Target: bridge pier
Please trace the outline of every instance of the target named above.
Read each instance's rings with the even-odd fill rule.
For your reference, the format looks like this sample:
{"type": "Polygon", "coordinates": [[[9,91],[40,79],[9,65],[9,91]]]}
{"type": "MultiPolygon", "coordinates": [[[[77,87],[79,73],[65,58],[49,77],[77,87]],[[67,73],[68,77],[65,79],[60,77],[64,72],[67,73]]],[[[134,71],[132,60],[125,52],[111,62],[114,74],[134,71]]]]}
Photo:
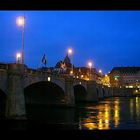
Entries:
{"type": "Polygon", "coordinates": [[[109,96],[109,94],[108,87],[104,87],[105,93],[105,97],[108,98],[109,96]]]}
{"type": "Polygon", "coordinates": [[[66,105],[69,106],[74,106],[75,104],[74,90],[73,87],[73,79],[65,79],[65,89],[66,101],[66,105]]]}
{"type": "Polygon", "coordinates": [[[98,99],[100,99],[100,100],[104,98],[104,96],[103,92],[102,85],[98,84],[97,86],[98,86],[97,90],[98,88],[98,99]]]}
{"type": "Polygon", "coordinates": [[[109,97],[112,97],[113,91],[112,93],[112,88],[110,87],[108,87],[108,91],[109,97]]]}
{"type": "Polygon", "coordinates": [[[11,119],[13,119],[24,118],[25,114],[25,104],[24,95],[23,82],[24,66],[25,65],[17,64],[9,64],[8,67],[8,74],[7,85],[8,83],[7,88],[7,93],[8,97],[7,95],[6,110],[6,118],[11,119]]]}
{"type": "Polygon", "coordinates": [[[96,87],[97,86],[95,81],[88,81],[87,84],[87,94],[86,101],[89,102],[98,102],[98,97],[96,87]]]}

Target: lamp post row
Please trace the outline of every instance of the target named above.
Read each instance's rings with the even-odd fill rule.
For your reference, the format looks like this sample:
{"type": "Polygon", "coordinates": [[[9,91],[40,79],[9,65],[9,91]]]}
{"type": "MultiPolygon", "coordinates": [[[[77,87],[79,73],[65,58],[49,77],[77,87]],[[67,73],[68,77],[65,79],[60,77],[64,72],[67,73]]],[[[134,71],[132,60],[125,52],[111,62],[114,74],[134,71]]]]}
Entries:
{"type": "Polygon", "coordinates": [[[17,55],[17,61],[21,56],[21,64],[24,64],[24,33],[25,19],[25,13],[24,16],[22,16],[18,17],[16,21],[18,26],[22,26],[22,55],[19,55],[19,52],[17,55]]]}
{"type": "MultiPolygon", "coordinates": [[[[24,64],[24,32],[25,28],[24,30],[25,26],[25,14],[24,12],[24,16],[21,16],[17,18],[17,24],[18,26],[22,26],[22,55],[19,54],[21,53],[17,53],[17,54],[16,58],[18,63],[20,60],[21,57],[21,64],[24,64]]],[[[73,69],[74,71],[73,62],[74,64],[73,59],[73,49],[71,48],[68,49],[68,54],[71,55],[72,63],[72,67],[71,74],[75,73],[74,72],[73,69]]],[[[90,78],[91,76],[91,71],[92,65],[93,65],[91,61],[90,62],[89,60],[88,65],[90,69],[90,78]]],[[[99,69],[99,73],[102,73],[101,69],[100,71],[99,69]]]]}

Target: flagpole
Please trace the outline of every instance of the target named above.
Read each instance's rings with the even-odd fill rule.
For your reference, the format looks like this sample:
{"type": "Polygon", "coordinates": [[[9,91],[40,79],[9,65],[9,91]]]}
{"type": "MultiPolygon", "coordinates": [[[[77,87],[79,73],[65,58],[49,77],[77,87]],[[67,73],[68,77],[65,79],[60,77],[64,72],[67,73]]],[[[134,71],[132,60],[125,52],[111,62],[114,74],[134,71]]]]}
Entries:
{"type": "Polygon", "coordinates": [[[25,24],[24,26],[25,22],[25,11],[24,13],[24,17],[23,15],[24,23],[22,27],[22,64],[24,64],[24,28],[25,24]]]}
{"type": "Polygon", "coordinates": [[[72,70],[74,76],[74,58],[72,54],[72,70]]]}

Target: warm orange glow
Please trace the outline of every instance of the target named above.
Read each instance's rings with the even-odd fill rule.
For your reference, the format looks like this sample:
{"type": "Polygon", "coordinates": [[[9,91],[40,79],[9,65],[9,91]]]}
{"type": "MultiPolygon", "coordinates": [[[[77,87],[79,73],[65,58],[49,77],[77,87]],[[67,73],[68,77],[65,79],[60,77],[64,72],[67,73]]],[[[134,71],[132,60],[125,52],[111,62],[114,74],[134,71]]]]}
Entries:
{"type": "Polygon", "coordinates": [[[133,109],[134,105],[133,100],[134,99],[130,98],[130,114],[132,118],[133,116],[133,109]]]}
{"type": "Polygon", "coordinates": [[[119,109],[119,100],[117,100],[115,101],[114,112],[114,126],[117,127],[118,127],[120,118],[119,109]]]}
{"type": "Polygon", "coordinates": [[[85,78],[83,79],[88,81],[89,79],[90,78],[85,78]]]}
{"type": "Polygon", "coordinates": [[[101,131],[103,128],[103,122],[102,117],[101,119],[99,119],[98,127],[101,131]]]}
{"type": "Polygon", "coordinates": [[[91,69],[92,65],[92,62],[88,62],[88,65],[91,69]]]}
{"type": "Polygon", "coordinates": [[[21,58],[21,53],[18,53],[17,52],[16,57],[17,60],[21,58]]]}
{"type": "Polygon", "coordinates": [[[105,124],[104,129],[109,129],[109,125],[110,115],[110,109],[109,105],[105,105],[105,110],[103,120],[104,118],[104,122],[105,124]]]}
{"type": "Polygon", "coordinates": [[[73,71],[71,69],[70,74],[71,75],[73,75],[73,71]]]}
{"type": "Polygon", "coordinates": [[[83,121],[85,122],[84,125],[84,126],[90,130],[96,129],[97,128],[97,124],[93,122],[93,119],[91,118],[87,118],[83,121]]]}
{"type": "Polygon", "coordinates": [[[139,97],[136,97],[136,115],[139,116],[139,97]]]}
{"type": "Polygon", "coordinates": [[[18,26],[24,26],[25,22],[25,18],[21,16],[17,18],[16,22],[18,26]]]}
{"type": "Polygon", "coordinates": [[[88,128],[90,130],[92,130],[96,128],[96,125],[93,123],[85,123],[84,126],[88,128]]]}
{"type": "Polygon", "coordinates": [[[72,54],[73,52],[72,48],[69,48],[68,50],[68,54],[72,54]]]}
{"type": "Polygon", "coordinates": [[[73,74],[73,71],[70,71],[70,74],[73,74]]]}
{"type": "Polygon", "coordinates": [[[99,70],[99,73],[102,73],[102,70],[99,70]]]}

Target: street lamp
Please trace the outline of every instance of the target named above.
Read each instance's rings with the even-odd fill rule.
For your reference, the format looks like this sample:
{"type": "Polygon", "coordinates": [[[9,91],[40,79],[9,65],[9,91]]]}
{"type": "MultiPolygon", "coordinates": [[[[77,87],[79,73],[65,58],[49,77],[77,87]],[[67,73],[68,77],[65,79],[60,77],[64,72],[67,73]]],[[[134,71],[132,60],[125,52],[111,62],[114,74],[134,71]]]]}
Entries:
{"type": "Polygon", "coordinates": [[[73,49],[71,48],[68,49],[68,54],[71,55],[72,63],[72,71],[71,69],[70,74],[73,74],[73,58],[72,53],[73,55],[73,49]]]}
{"type": "Polygon", "coordinates": [[[92,62],[90,61],[89,60],[88,65],[90,69],[90,76],[89,76],[91,79],[91,74],[92,62]]]}
{"type": "Polygon", "coordinates": [[[99,73],[102,74],[102,70],[100,68],[99,73]]]}
{"type": "Polygon", "coordinates": [[[17,25],[22,27],[22,56],[21,63],[24,64],[24,32],[25,20],[25,16],[21,16],[19,17],[18,17],[16,21],[17,25]]]}
{"type": "Polygon", "coordinates": [[[16,62],[19,63],[21,62],[21,53],[17,53],[16,56],[16,62]]]}
{"type": "Polygon", "coordinates": [[[68,54],[72,54],[73,52],[72,48],[69,48],[68,50],[68,54]]]}

